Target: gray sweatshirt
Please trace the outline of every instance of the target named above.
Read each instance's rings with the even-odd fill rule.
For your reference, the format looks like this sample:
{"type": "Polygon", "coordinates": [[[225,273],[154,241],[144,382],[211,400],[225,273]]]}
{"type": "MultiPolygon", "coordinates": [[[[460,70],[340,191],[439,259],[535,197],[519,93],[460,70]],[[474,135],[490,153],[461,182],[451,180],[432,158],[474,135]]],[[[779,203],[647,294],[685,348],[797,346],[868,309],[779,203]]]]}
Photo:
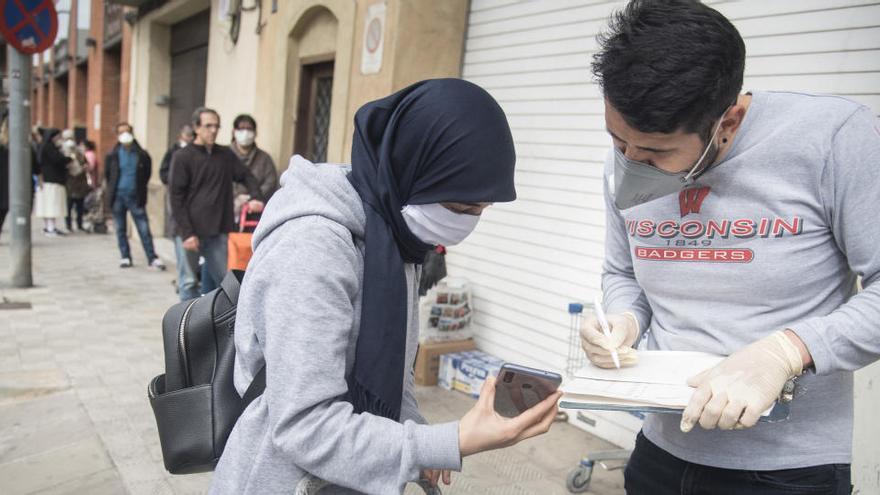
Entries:
{"type": "Polygon", "coordinates": [[[351,404],[341,400],[347,390],[345,377],[352,367],[360,320],[365,218],[361,199],[346,178],[347,168],[337,165],[313,164],[296,155],[281,179],[282,188],[270,199],[254,236],[254,251],[240,295],[235,333],[236,351],[235,386],[242,395],[264,362],[267,370],[267,390],[243,412],[230,436],[214,476],[210,493],[293,493],[315,478],[331,483],[320,494],[355,493],[389,494],[402,492],[407,482],[417,480],[421,469],[461,469],[461,460],[458,445],[458,422],[426,426],[413,396],[412,366],[418,343],[418,272],[412,264],[405,267],[408,289],[408,329],[401,423],[366,413],[354,415],[351,404]]]}
{"type": "Polygon", "coordinates": [[[853,415],[853,372],[880,358],[880,255],[880,222],[877,217],[880,189],[876,176],[880,160],[880,131],[871,110],[843,98],[779,92],[757,92],[727,157],[700,177],[695,186],[707,189],[663,197],[621,212],[613,206],[613,166],[606,165],[607,233],[603,288],[609,312],[634,311],[644,329],[648,328],[647,346],[651,349],[703,351],[727,355],[775,331],[790,327],[805,343],[815,361],[815,370],[798,379],[804,393],[791,404],[791,420],[777,424],[762,423],[743,431],[704,430],[698,427],[686,435],[679,430],[680,415],[650,414],[643,427],[645,436],[668,452],[687,461],[730,469],[771,470],[851,462],[853,415]],[[864,291],[854,296],[857,275],[863,276],[864,291]]]}

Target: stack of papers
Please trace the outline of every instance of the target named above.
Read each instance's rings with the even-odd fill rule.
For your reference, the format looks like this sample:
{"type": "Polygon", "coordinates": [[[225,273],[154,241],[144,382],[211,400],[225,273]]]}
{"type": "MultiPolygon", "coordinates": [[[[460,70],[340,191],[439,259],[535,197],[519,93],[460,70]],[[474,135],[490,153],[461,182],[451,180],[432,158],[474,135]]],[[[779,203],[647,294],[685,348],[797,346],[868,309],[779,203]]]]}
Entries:
{"type": "Polygon", "coordinates": [[[719,363],[725,357],[706,353],[682,351],[639,351],[639,360],[637,365],[620,369],[604,369],[589,364],[566,379],[561,388],[564,393],[559,406],[564,409],[588,409],[651,412],[679,412],[686,407],[695,389],[687,385],[687,379],[719,363]]]}

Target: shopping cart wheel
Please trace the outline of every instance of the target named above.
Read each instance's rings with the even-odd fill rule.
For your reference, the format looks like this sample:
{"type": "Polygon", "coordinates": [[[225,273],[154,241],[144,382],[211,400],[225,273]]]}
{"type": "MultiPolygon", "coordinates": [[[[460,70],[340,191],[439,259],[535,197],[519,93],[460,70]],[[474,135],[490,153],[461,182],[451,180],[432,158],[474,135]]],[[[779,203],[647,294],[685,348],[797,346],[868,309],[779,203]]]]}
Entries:
{"type": "Polygon", "coordinates": [[[588,490],[591,478],[593,468],[582,464],[570,471],[566,480],[566,486],[570,493],[583,493],[588,490]]]}

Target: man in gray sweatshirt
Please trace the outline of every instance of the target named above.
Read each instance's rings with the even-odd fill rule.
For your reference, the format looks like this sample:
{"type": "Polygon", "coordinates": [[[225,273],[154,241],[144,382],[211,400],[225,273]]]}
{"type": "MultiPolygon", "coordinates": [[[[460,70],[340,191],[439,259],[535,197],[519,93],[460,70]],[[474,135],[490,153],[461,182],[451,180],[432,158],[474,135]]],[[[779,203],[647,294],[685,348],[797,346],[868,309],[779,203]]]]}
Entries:
{"type": "Polygon", "coordinates": [[[875,219],[880,190],[873,177],[880,162],[880,133],[873,111],[847,99],[787,92],[741,92],[745,51],[742,39],[727,18],[694,0],[672,0],[664,2],[632,1],[612,22],[592,66],[605,94],[607,128],[614,145],[604,170],[607,220],[606,255],[602,285],[612,333],[604,338],[595,319],[588,319],[582,331],[584,349],[595,364],[611,368],[610,348],[616,350],[625,364],[636,361],[635,345],[646,332],[648,349],[704,351],[729,356],[718,365],[688,381],[696,390],[683,415],[657,414],[647,418],[625,473],[627,491],[632,494],[727,493],[849,493],[853,419],[853,372],[880,358],[880,284],[874,283],[880,273],[880,226],[875,219]],[[756,422],[761,414],[778,398],[786,381],[794,377],[801,392],[792,400],[790,419],[781,423],[756,422]],[[861,275],[864,290],[856,295],[856,279],[861,275]]]}

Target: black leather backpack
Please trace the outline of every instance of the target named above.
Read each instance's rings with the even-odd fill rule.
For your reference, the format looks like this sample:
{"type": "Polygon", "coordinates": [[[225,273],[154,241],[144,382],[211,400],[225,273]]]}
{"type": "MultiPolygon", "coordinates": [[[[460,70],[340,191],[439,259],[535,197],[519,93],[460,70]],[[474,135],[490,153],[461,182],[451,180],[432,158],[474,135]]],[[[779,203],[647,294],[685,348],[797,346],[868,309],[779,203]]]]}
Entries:
{"type": "Polygon", "coordinates": [[[165,359],[165,374],[156,376],[148,385],[148,395],[157,423],[164,463],[167,470],[173,474],[186,474],[213,470],[222,453],[228,437],[239,416],[251,401],[262,393],[265,387],[265,368],[260,370],[243,397],[239,396],[233,384],[233,375],[235,351],[234,334],[237,299],[244,272],[235,271],[227,274],[219,288],[199,298],[178,303],[167,311],[162,322],[165,359]]]}

